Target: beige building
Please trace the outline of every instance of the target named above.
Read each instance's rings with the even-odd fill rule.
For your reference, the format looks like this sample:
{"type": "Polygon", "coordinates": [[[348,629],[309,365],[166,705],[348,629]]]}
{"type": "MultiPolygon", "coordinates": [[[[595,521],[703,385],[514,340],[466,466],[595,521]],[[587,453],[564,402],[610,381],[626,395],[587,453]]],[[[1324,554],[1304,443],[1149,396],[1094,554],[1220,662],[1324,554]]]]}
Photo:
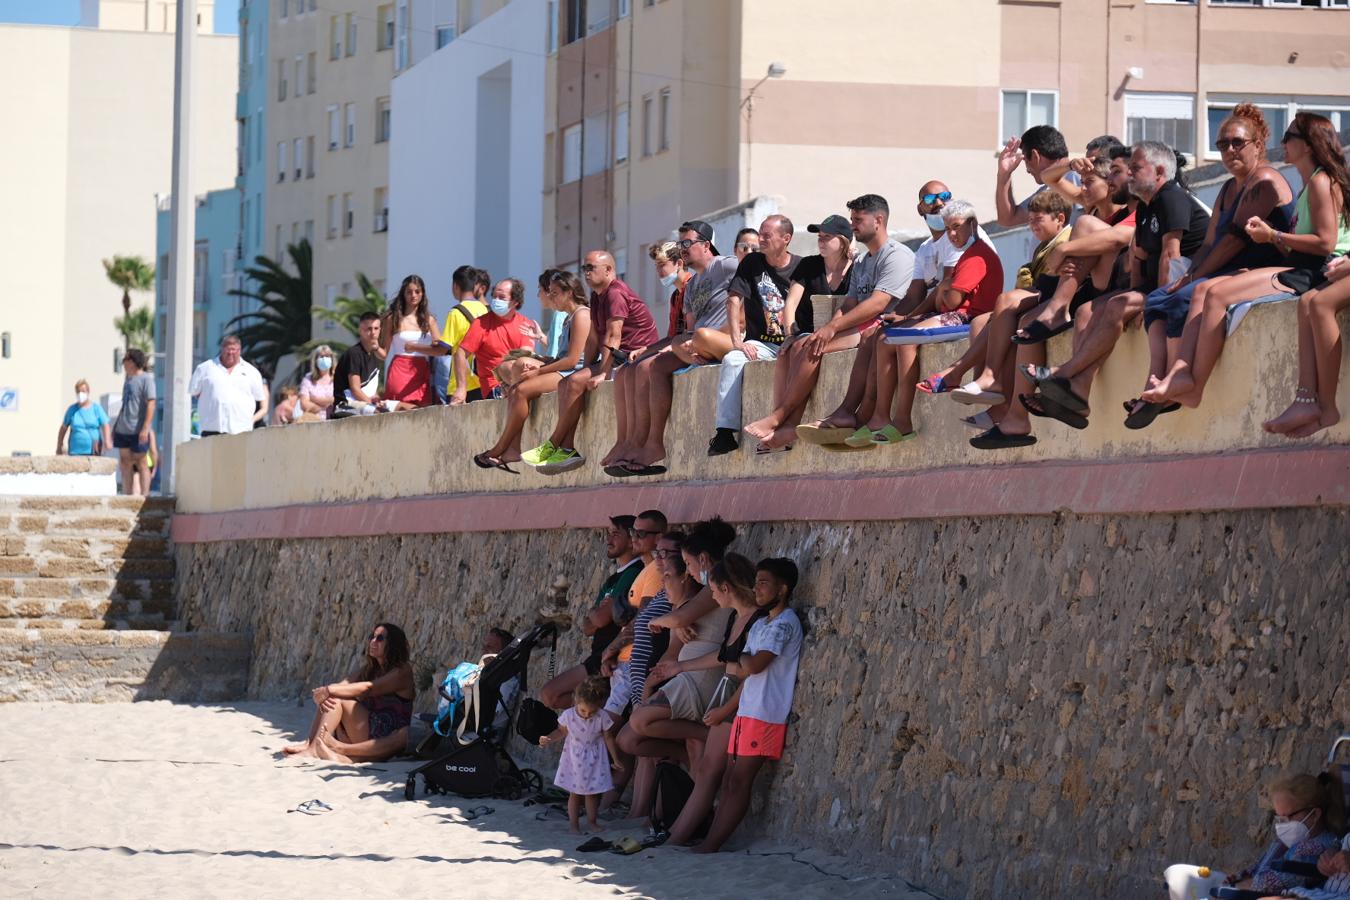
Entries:
{"type": "MultiPolygon", "coordinates": [[[[1238,99],[1252,98],[1267,108],[1276,140],[1295,110],[1311,108],[1340,120],[1350,109],[1350,0],[960,0],[857,0],[837,9],[799,0],[558,0],[550,44],[544,246],[546,262],[573,266],[588,249],[608,245],[644,297],[660,296],[645,251],[682,221],[769,195],[800,227],[843,209],[845,200],[869,191],[892,200],[894,230],[912,235],[922,227],[910,204],[920,184],[938,177],[992,220],[996,150],[1005,138],[1038,123],[1056,124],[1077,150],[1098,134],[1112,133],[1128,141],[1156,137],[1208,158],[1216,124],[1238,99]]],[[[1014,184],[1019,197],[1035,187],[1023,173],[1014,184]]],[[[718,234],[723,252],[730,252],[733,234],[718,234]]]]}
{"type": "MultiPolygon", "coordinates": [[[[95,398],[121,392],[121,338],[112,323],[121,313],[121,293],[107,281],[101,261],[118,253],[156,260],[156,194],[167,194],[170,188],[174,68],[173,5],[154,0],[85,2],[81,27],[0,25],[0,107],[6,114],[6,138],[0,141],[0,171],[4,172],[4,215],[0,215],[0,244],[9,260],[5,297],[0,303],[0,453],[53,454],[63,411],[74,399],[74,381],[87,378],[95,398]]],[[[192,177],[197,185],[228,185],[235,173],[234,109],[237,45],[235,37],[211,34],[212,3],[199,1],[201,36],[196,45],[192,177]]],[[[133,296],[133,307],[154,305],[153,293],[133,296]]]]}
{"type": "MultiPolygon", "coordinates": [[[[269,9],[267,131],[270,174],[263,215],[263,254],[282,260],[288,245],[306,237],[313,247],[314,303],[331,306],[336,297],[355,295],[358,273],[364,273],[384,293],[387,245],[389,144],[391,134],[390,85],[394,73],[408,64],[407,21],[409,0],[391,0],[383,4],[362,0],[271,0],[269,9]]],[[[316,323],[315,338],[338,334],[324,323],[316,323]]]]}

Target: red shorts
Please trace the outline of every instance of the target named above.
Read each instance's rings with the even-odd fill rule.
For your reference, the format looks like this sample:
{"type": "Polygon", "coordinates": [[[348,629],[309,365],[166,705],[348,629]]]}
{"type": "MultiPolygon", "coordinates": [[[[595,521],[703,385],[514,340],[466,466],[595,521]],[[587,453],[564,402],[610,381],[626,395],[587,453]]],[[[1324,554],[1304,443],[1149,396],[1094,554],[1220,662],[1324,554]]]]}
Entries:
{"type": "Polygon", "coordinates": [[[734,720],[728,747],[728,754],[733,757],[744,756],[757,756],[775,760],[780,759],[783,752],[786,730],[785,724],[768,723],[751,717],[737,716],[734,720]]]}

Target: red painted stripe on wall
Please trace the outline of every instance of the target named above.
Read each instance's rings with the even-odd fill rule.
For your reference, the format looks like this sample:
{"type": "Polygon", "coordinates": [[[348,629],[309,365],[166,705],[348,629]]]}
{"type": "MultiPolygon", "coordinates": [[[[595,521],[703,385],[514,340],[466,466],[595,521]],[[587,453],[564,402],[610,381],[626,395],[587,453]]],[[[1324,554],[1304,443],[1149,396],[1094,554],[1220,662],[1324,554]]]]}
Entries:
{"type": "Polygon", "coordinates": [[[1350,505],[1350,447],[1336,446],[1147,460],[1071,461],[922,470],[876,475],[643,484],[632,479],[609,486],[538,490],[530,493],[483,493],[175,515],[171,532],[176,543],[285,538],[291,539],[432,533],[529,530],[605,526],[610,515],[658,507],[674,522],[688,522],[719,515],[731,522],[784,521],[878,521],[975,516],[1044,515],[1063,510],[1081,514],[1146,514],[1213,510],[1350,505]]]}

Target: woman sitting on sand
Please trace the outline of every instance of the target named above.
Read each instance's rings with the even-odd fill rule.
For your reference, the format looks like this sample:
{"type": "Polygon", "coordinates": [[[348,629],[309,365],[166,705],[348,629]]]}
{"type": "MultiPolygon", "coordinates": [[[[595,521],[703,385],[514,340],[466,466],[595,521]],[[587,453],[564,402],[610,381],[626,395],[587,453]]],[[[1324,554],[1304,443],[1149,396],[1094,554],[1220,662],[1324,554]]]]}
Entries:
{"type": "Polygon", "coordinates": [[[362,666],[342,681],[314,688],[313,698],[317,708],[307,741],[289,745],[283,749],[285,754],[347,763],[386,760],[406,747],[415,691],[407,638],[402,629],[390,623],[379,623],[371,632],[362,666]]]}

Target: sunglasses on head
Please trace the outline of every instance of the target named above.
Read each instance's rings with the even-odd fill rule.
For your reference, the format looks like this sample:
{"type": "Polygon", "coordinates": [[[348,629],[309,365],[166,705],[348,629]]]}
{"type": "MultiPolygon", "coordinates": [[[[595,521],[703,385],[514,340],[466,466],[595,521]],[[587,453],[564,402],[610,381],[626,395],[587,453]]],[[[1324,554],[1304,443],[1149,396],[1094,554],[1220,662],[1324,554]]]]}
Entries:
{"type": "Polygon", "coordinates": [[[1240,151],[1249,144],[1255,143],[1249,139],[1234,138],[1236,139],[1220,139],[1215,142],[1217,149],[1223,153],[1229,150],[1240,151]]]}
{"type": "Polygon", "coordinates": [[[1307,140],[1306,136],[1292,128],[1286,130],[1280,142],[1285,143],[1292,139],[1307,140]]]}
{"type": "Polygon", "coordinates": [[[375,633],[370,636],[370,640],[375,642],[382,643],[386,642],[388,635],[384,633],[375,633]]]}
{"type": "Polygon", "coordinates": [[[677,244],[681,249],[686,250],[699,243],[708,243],[708,241],[701,239],[682,239],[677,242],[677,244]]]}
{"type": "Polygon", "coordinates": [[[944,191],[939,193],[929,193],[922,195],[921,199],[924,204],[930,205],[939,200],[945,203],[951,200],[953,194],[949,191],[944,191]]]}

